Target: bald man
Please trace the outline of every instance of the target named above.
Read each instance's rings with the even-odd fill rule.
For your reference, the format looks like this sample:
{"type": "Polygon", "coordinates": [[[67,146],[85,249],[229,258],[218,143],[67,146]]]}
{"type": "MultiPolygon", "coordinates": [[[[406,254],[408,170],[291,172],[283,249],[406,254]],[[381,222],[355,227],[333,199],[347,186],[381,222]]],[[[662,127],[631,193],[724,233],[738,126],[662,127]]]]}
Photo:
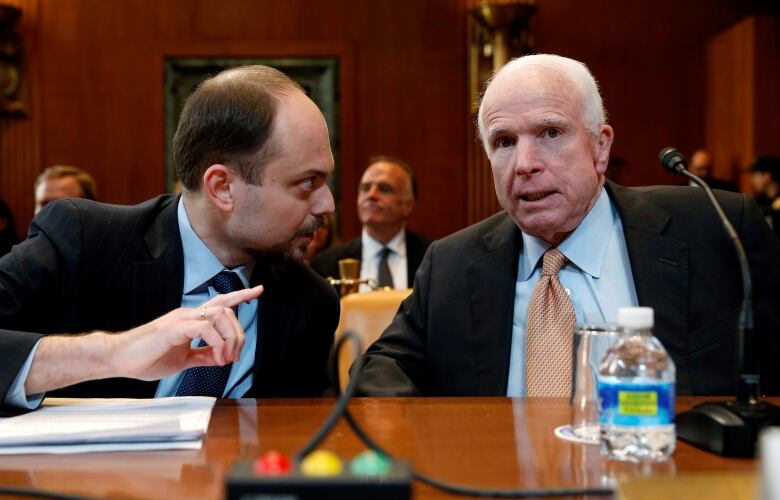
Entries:
{"type": "MultiPolygon", "coordinates": [[[[504,211],[431,245],[418,272],[413,293],[403,304],[386,332],[367,350],[360,392],[368,395],[507,396],[569,396],[573,354],[573,322],[590,323],[616,322],[619,307],[648,306],[655,310],[655,334],[675,361],[678,394],[734,394],[736,378],[736,322],[742,298],[741,279],[732,246],[716,214],[701,189],[686,187],[625,188],[604,179],[615,132],[608,123],[596,82],[583,63],[551,54],[520,57],[505,65],[489,82],[478,115],[480,137],[491,165],[496,193],[504,211]],[[558,315],[541,322],[532,320],[533,300],[537,287],[553,281],[558,315]]],[[[780,280],[780,247],[753,201],[746,196],[718,191],[716,195],[743,241],[753,273],[755,323],[765,392],[777,393],[780,389],[775,363],[780,355],[780,296],[775,289],[780,280]]]]}

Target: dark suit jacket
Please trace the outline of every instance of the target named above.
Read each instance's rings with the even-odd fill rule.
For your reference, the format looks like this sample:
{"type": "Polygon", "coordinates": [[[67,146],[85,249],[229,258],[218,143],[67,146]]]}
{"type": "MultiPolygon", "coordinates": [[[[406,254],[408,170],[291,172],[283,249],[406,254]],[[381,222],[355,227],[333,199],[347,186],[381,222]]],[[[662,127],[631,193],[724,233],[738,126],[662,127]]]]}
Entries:
{"type": "MultiPolygon", "coordinates": [[[[180,306],[183,286],[183,254],[177,219],[177,196],[160,196],[136,206],[116,206],[75,199],[51,203],[33,221],[26,241],[0,260],[0,404],[34,344],[44,333],[86,332],[94,330],[123,331],[148,322],[180,306]]],[[[273,265],[258,260],[251,279],[253,285],[263,283],[265,290],[259,301],[258,338],[253,386],[248,396],[315,396],[323,393],[327,385],[326,362],[339,316],[338,299],[332,287],[305,266],[295,264],[273,265]]],[[[73,396],[153,397],[158,383],[126,379],[110,379],[77,385],[56,393],[73,396]]]]}
{"type": "MultiPolygon", "coordinates": [[[[517,266],[523,236],[508,214],[501,213],[431,245],[420,268],[412,295],[403,303],[392,324],[368,350],[359,392],[376,395],[505,395],[507,387],[517,266]]],[[[742,295],[741,281],[733,247],[701,189],[684,187],[625,188],[609,183],[606,188],[621,217],[639,305],[655,308],[655,333],[671,355],[677,367],[677,389],[679,394],[734,394],[736,374],[735,326],[742,295]]],[[[780,248],[753,202],[743,195],[718,192],[718,197],[740,235],[751,263],[756,324],[763,363],[763,387],[773,393],[779,392],[777,362],[780,351],[780,297],[776,287],[780,280],[780,248]]]]}
{"type": "MultiPolygon", "coordinates": [[[[324,278],[331,277],[336,278],[340,276],[338,265],[339,260],[347,258],[362,259],[362,242],[360,237],[348,242],[326,250],[319,254],[312,260],[311,267],[324,278]]],[[[431,242],[427,238],[407,230],[406,235],[407,268],[408,282],[410,286],[414,281],[415,274],[421,263],[426,250],[431,242]]]]}

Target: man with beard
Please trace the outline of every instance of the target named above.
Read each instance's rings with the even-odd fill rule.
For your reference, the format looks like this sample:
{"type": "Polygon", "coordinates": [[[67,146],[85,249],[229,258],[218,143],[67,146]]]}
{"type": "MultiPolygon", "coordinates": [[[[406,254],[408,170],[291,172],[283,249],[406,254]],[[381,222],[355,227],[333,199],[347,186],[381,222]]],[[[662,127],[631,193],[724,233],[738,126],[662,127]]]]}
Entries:
{"type": "Polygon", "coordinates": [[[310,396],[321,394],[327,385],[326,361],[338,317],[338,299],[330,286],[300,262],[324,214],[334,211],[334,201],[326,181],[334,166],[323,115],[297,84],[271,67],[251,66],[226,71],[202,83],[185,104],[173,144],[175,165],[184,190],[181,196],[164,195],[129,208],[73,199],[53,202],[34,219],[27,240],[0,261],[0,403],[3,410],[34,409],[46,392],[85,397],[161,397],[179,395],[208,395],[217,397],[310,396]]]}

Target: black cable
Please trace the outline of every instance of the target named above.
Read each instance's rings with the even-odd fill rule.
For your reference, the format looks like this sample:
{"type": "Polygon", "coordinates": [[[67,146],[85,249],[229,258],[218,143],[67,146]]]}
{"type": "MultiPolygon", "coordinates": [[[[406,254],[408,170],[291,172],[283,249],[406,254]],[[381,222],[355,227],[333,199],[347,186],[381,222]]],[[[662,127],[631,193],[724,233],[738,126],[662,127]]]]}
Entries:
{"type": "MultiPolygon", "coordinates": [[[[314,436],[300,450],[294,457],[295,462],[299,462],[315,449],[328,435],[343,415],[352,396],[355,390],[355,384],[350,382],[345,392],[339,396],[336,406],[314,436]]],[[[346,332],[338,338],[331,352],[328,364],[329,366],[329,373],[333,375],[333,367],[335,364],[337,373],[337,365],[338,355],[345,341],[350,340],[353,344],[355,351],[356,360],[355,365],[355,370],[359,371],[362,367],[363,359],[361,355],[362,348],[360,340],[357,335],[351,332],[346,332]]],[[[333,383],[337,396],[340,391],[338,381],[337,375],[333,383]]]]}
{"type": "MultiPolygon", "coordinates": [[[[432,487],[451,493],[466,496],[512,498],[521,498],[587,495],[611,495],[615,492],[609,488],[556,488],[534,489],[491,489],[460,485],[444,482],[413,470],[413,478],[432,487]]],[[[375,451],[395,461],[395,458],[371,438],[367,434],[358,424],[350,412],[346,410],[344,417],[358,438],[375,451]]]]}
{"type": "MultiPolygon", "coordinates": [[[[393,461],[395,458],[370,437],[360,426],[349,411],[347,406],[357,386],[364,361],[361,355],[362,349],[359,338],[353,332],[345,332],[336,342],[329,358],[328,370],[338,399],[336,407],[312,440],[296,455],[296,459],[300,460],[313,450],[327,435],[335,425],[339,418],[343,416],[357,437],[370,449],[385,456],[393,461]],[[351,340],[356,351],[356,361],[351,370],[349,383],[345,392],[341,395],[338,374],[338,355],[346,339],[351,340]]],[[[611,496],[615,491],[610,488],[555,488],[495,489],[481,488],[454,484],[438,480],[417,471],[412,470],[413,478],[420,482],[449,493],[465,496],[509,498],[531,498],[596,495],[611,496]]]]}
{"type": "Polygon", "coordinates": [[[0,486],[0,496],[19,496],[37,498],[41,498],[59,500],[91,500],[91,497],[79,496],[53,492],[30,488],[17,488],[0,486]]]}

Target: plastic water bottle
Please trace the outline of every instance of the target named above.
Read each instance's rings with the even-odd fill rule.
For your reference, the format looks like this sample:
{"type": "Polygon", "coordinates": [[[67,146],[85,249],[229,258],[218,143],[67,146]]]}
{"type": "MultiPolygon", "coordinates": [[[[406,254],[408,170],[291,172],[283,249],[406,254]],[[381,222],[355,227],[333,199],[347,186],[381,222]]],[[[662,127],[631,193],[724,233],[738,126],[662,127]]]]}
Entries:
{"type": "Polygon", "coordinates": [[[674,452],[676,440],[674,421],[675,379],[675,366],[662,344],[652,335],[653,309],[645,307],[621,308],[618,312],[619,340],[607,352],[599,366],[598,377],[598,387],[600,402],[601,451],[603,456],[632,461],[653,460],[658,461],[667,459],[674,452]]]}

